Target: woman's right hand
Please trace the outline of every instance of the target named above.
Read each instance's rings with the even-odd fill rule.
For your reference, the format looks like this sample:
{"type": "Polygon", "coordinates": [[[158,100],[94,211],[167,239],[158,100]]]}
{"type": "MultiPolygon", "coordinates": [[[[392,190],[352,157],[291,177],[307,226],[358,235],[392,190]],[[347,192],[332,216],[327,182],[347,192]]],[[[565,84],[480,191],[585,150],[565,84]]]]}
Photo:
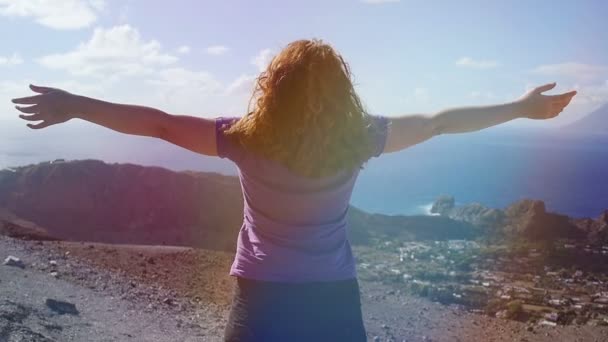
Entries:
{"type": "Polygon", "coordinates": [[[559,115],[577,93],[577,91],[572,91],[557,95],[542,95],[542,92],[552,89],[556,86],[555,82],[537,87],[527,92],[516,101],[521,105],[523,115],[528,118],[540,120],[553,118],[559,115]]]}
{"type": "Polygon", "coordinates": [[[66,91],[60,89],[30,85],[30,89],[39,94],[32,96],[12,99],[12,103],[30,106],[16,106],[16,109],[27,115],[19,115],[20,118],[29,121],[43,121],[36,124],[27,123],[27,127],[34,129],[39,129],[70,120],[76,112],[76,96],[66,91]]]}

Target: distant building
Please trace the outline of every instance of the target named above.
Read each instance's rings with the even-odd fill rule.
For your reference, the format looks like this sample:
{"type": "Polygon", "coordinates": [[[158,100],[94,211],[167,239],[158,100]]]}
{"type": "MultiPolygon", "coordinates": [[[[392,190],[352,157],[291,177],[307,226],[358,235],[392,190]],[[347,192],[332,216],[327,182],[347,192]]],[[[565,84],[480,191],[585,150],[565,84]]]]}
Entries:
{"type": "Polygon", "coordinates": [[[559,318],[559,313],[555,312],[550,312],[552,313],[546,313],[544,316],[545,319],[551,322],[557,322],[559,318]]]}

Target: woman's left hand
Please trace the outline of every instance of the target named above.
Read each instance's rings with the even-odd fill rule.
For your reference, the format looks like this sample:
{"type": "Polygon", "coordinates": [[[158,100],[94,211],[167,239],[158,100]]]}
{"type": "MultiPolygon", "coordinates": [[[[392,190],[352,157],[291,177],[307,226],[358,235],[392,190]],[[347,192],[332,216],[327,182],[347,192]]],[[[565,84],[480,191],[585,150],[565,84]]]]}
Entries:
{"type": "Polygon", "coordinates": [[[553,118],[559,115],[577,93],[576,91],[571,91],[566,93],[555,95],[544,95],[541,93],[554,88],[557,83],[550,83],[532,89],[522,96],[518,101],[522,108],[522,111],[527,118],[541,120],[553,118]]]}

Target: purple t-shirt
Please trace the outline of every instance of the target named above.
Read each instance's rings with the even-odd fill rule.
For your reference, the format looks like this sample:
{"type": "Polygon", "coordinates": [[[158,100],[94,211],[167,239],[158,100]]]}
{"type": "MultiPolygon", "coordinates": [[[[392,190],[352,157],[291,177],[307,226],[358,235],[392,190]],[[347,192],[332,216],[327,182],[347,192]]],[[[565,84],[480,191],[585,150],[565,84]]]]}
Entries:
{"type": "MultiPolygon", "coordinates": [[[[308,178],[295,174],[279,163],[249,153],[224,137],[222,131],[238,120],[238,117],[220,117],[216,119],[217,152],[219,157],[231,159],[237,165],[244,201],[244,211],[243,222],[238,237],[236,255],[229,275],[258,280],[284,282],[302,282],[342,280],[356,277],[355,263],[347,236],[347,212],[352,191],[360,169],[342,171],[335,175],[318,179],[308,178]]],[[[381,124],[382,130],[374,139],[376,148],[371,158],[381,155],[386,142],[388,117],[373,115],[374,120],[381,124]]]]}

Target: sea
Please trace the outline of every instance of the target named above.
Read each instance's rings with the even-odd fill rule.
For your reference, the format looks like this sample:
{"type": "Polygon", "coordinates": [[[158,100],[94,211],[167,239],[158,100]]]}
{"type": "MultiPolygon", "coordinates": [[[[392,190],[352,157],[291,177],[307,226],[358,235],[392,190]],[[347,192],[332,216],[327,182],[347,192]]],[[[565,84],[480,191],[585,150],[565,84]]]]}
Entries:
{"type": "MultiPolygon", "coordinates": [[[[477,202],[489,207],[503,208],[518,200],[526,198],[544,200],[547,210],[575,217],[596,217],[608,208],[608,134],[587,134],[566,132],[558,129],[491,129],[472,133],[442,135],[398,152],[384,154],[367,162],[360,174],[351,198],[351,204],[369,212],[397,215],[429,215],[432,204],[441,195],[454,196],[457,205],[477,202]]],[[[37,131],[22,127],[0,126],[0,169],[57,159],[99,159],[111,163],[131,163],[150,166],[159,166],[178,171],[187,170],[208,171],[234,175],[237,167],[228,160],[202,156],[153,138],[128,136],[94,125],[67,124],[68,127],[52,127],[37,131]]]]}
{"type": "Polygon", "coordinates": [[[441,195],[454,196],[457,205],[477,202],[492,208],[503,208],[523,198],[543,200],[548,211],[566,214],[572,217],[596,217],[608,208],[608,134],[593,134],[567,133],[562,130],[517,129],[513,130],[494,130],[471,133],[439,136],[399,152],[386,154],[375,160],[371,160],[361,173],[352,198],[352,204],[369,211],[390,214],[429,214],[433,202],[441,195]]]}

